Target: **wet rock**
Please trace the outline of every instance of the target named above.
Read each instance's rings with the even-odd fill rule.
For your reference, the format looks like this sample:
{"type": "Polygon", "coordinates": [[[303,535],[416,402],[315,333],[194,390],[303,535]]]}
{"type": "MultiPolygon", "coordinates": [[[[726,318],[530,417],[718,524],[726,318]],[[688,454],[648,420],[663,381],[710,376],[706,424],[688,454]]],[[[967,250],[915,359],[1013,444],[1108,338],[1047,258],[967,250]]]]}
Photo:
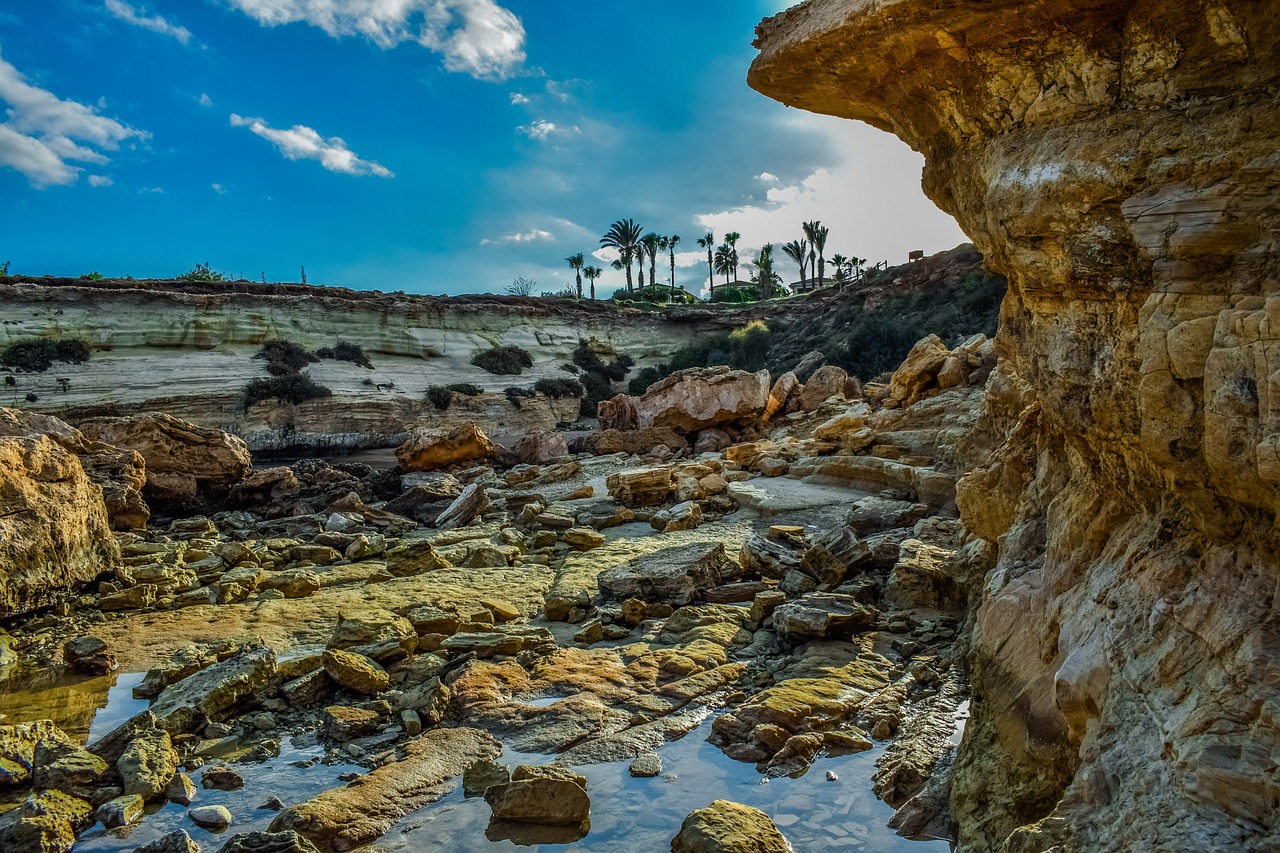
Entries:
{"type": "Polygon", "coordinates": [[[200,845],[190,837],[186,830],[177,830],[135,849],[134,853],[201,853],[200,845]]]}
{"type": "Polygon", "coordinates": [[[629,469],[611,475],[605,480],[610,496],[619,503],[629,508],[653,506],[665,503],[671,493],[673,485],[670,470],[665,468],[654,468],[650,469],[629,469]]]}
{"type": "Polygon", "coordinates": [[[384,728],[384,717],[376,711],[341,705],[324,708],[324,719],[325,733],[331,740],[340,743],[378,733],[384,728]]]}
{"type": "Polygon", "coordinates": [[[88,636],[80,636],[66,642],[63,647],[63,658],[73,670],[79,673],[89,675],[103,675],[114,671],[118,666],[115,656],[109,653],[107,644],[99,638],[88,636]]]}
{"type": "Polygon", "coordinates": [[[735,578],[742,571],[738,564],[727,557],[722,543],[679,546],[654,552],[600,573],[597,580],[601,594],[608,599],[619,601],[633,599],[679,606],[692,602],[702,590],[735,578]]]}
{"type": "Polygon", "coordinates": [[[412,623],[403,617],[380,608],[362,608],[341,611],[335,629],[327,644],[328,649],[338,649],[362,655],[380,663],[387,663],[403,659],[415,651],[417,643],[417,634],[412,623]]]}
{"type": "Polygon", "coordinates": [[[178,805],[187,806],[195,799],[197,792],[196,785],[186,773],[178,770],[165,788],[163,794],[165,799],[178,805]]]}
{"type": "Polygon", "coordinates": [[[163,729],[155,728],[140,732],[131,739],[116,763],[116,769],[121,779],[124,795],[137,794],[150,803],[161,798],[179,767],[180,758],[173,746],[169,733],[163,729]]]}
{"type": "Polygon", "coordinates": [[[224,765],[215,765],[204,770],[201,776],[201,784],[204,789],[227,790],[236,790],[244,787],[244,779],[238,771],[224,765]]]}
{"type": "Polygon", "coordinates": [[[879,611],[849,595],[813,592],[778,606],[773,613],[775,627],[781,637],[793,641],[808,639],[832,637],[845,637],[874,628],[879,617],[879,611]]]}
{"type": "Polygon", "coordinates": [[[162,727],[172,733],[193,731],[208,721],[221,719],[241,702],[255,696],[276,674],[276,661],[274,651],[260,646],[250,648],[212,665],[166,687],[152,705],[151,710],[162,727]]]}
{"type": "Polygon", "coordinates": [[[662,771],[662,763],[660,755],[655,752],[645,752],[635,758],[629,766],[629,772],[632,777],[648,778],[658,776],[662,771]]]}
{"type": "Polygon", "coordinates": [[[144,812],[145,804],[143,798],[137,795],[124,795],[113,799],[99,806],[95,812],[94,817],[108,828],[114,828],[126,826],[140,819],[144,812]]]}
{"type": "Polygon", "coordinates": [[[423,723],[419,713],[415,710],[406,708],[400,711],[401,726],[407,736],[416,736],[422,732],[423,728],[423,723]]]}
{"type": "Polygon", "coordinates": [[[506,765],[486,759],[474,763],[466,768],[463,775],[464,794],[467,798],[482,796],[490,786],[508,784],[511,780],[511,771],[506,765]]]}
{"type": "Polygon", "coordinates": [[[339,686],[364,694],[375,694],[390,688],[390,678],[384,669],[371,659],[362,655],[337,649],[328,649],[324,654],[323,663],[325,671],[339,686]]]}
{"type": "Polygon", "coordinates": [[[14,786],[29,783],[34,764],[37,745],[44,741],[51,744],[70,748],[77,744],[50,720],[41,720],[36,722],[0,726],[0,787],[14,786]]]}
{"type": "Polygon", "coordinates": [[[293,831],[261,832],[243,833],[235,836],[219,849],[217,853],[319,853],[318,849],[306,838],[293,831]]]}
{"type": "Polygon", "coordinates": [[[220,805],[211,805],[191,808],[186,814],[194,823],[203,828],[216,831],[224,830],[232,823],[233,817],[228,809],[220,805]]]}
{"type": "Polygon", "coordinates": [[[407,472],[432,471],[492,457],[497,449],[476,423],[468,422],[451,430],[437,429],[414,434],[396,449],[396,458],[401,467],[407,472]]]}
{"type": "Polygon", "coordinates": [[[767,815],[755,808],[724,800],[715,800],[708,807],[693,812],[686,817],[671,844],[671,853],[792,853],[793,848],[767,815]]]}
{"type": "Polygon", "coordinates": [[[89,438],[117,447],[136,451],[145,459],[146,481],[144,495],[150,503],[164,507],[171,512],[189,512],[226,499],[231,487],[251,471],[251,460],[247,445],[239,438],[217,429],[206,428],[162,413],[146,413],[122,418],[95,418],[80,422],[79,427],[89,438]]]}
{"type": "Polygon", "coordinates": [[[590,801],[585,789],[576,782],[565,779],[545,778],[532,778],[491,786],[485,790],[484,799],[492,807],[494,819],[558,826],[581,824],[589,819],[590,801]]]}
{"type": "Polygon", "coordinates": [[[34,749],[31,774],[31,783],[34,788],[56,790],[92,802],[97,798],[98,790],[110,768],[107,762],[82,747],[54,738],[46,738],[38,741],[34,749]]]}
{"type": "Polygon", "coordinates": [[[93,810],[89,803],[61,792],[44,790],[27,795],[6,817],[7,821],[0,829],[0,849],[18,851],[22,853],[70,853],[75,842],[77,833],[91,825],[93,810]]]}
{"type": "Polygon", "coordinates": [[[478,760],[497,757],[502,747],[493,737],[476,729],[460,728],[431,730],[406,744],[400,757],[362,776],[350,785],[329,790],[304,803],[293,806],[280,813],[270,826],[272,832],[294,830],[312,842],[324,853],[339,853],[370,842],[379,837],[399,819],[440,798],[453,789],[453,779],[478,760]]]}

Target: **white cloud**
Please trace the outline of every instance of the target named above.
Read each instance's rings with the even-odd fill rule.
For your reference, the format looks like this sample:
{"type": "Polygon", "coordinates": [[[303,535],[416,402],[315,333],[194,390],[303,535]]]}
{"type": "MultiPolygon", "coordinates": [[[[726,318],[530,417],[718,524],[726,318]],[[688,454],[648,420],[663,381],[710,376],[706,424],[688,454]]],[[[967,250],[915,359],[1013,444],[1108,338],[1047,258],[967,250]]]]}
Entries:
{"type": "Polygon", "coordinates": [[[576,134],[581,132],[577,126],[563,127],[545,119],[539,119],[531,124],[518,126],[517,130],[532,139],[543,142],[547,141],[553,135],[563,135],[576,134]]]}
{"type": "Polygon", "coordinates": [[[96,188],[112,186],[114,182],[112,178],[108,176],[91,175],[86,179],[89,185],[96,188]]]}
{"type": "Polygon", "coordinates": [[[228,191],[224,186],[219,183],[212,183],[211,187],[216,193],[221,194],[226,194],[228,191]]]}
{"type": "Polygon", "coordinates": [[[548,231],[536,228],[532,228],[527,231],[513,233],[494,238],[485,238],[480,241],[480,245],[484,246],[491,245],[500,245],[521,244],[554,240],[556,235],[548,231]]]}
{"type": "MultiPolygon", "coordinates": [[[[745,260],[767,241],[776,245],[802,237],[801,222],[819,220],[831,230],[825,250],[828,261],[835,252],[868,259],[872,264],[886,259],[891,265],[906,262],[909,250],[942,251],[967,240],[952,217],[937,209],[920,191],[922,157],[892,136],[862,124],[808,114],[798,114],[793,120],[829,136],[838,150],[848,152],[844,161],[828,169],[818,169],[798,183],[768,187],[766,201],[697,216],[695,221],[721,238],[726,231],[740,231],[739,254],[745,260]]],[[[796,265],[778,251],[775,265],[787,281],[800,276],[796,265]]]]}
{"type": "Polygon", "coordinates": [[[161,195],[166,194],[165,190],[161,187],[158,186],[154,187],[149,187],[138,189],[138,194],[157,194],[161,195]]]}
{"type": "Polygon", "coordinates": [[[522,93],[517,92],[513,92],[510,96],[511,105],[525,105],[530,103],[530,99],[522,93]]]}
{"type": "Polygon", "coordinates": [[[200,106],[207,108],[212,106],[213,102],[210,96],[206,93],[202,92],[197,99],[200,106]]]}
{"type": "Polygon", "coordinates": [[[117,150],[121,142],[130,138],[146,139],[148,134],[101,115],[92,107],[73,101],[60,99],[50,92],[31,85],[15,67],[0,58],[0,100],[8,104],[7,121],[0,125],[0,162],[24,174],[32,185],[38,188],[76,183],[81,169],[66,161],[75,161],[102,164],[109,162],[106,156],[94,149],[117,150]]]}
{"type": "Polygon", "coordinates": [[[441,54],[445,69],[469,74],[477,79],[500,80],[509,78],[524,61],[525,31],[519,18],[493,0],[229,0],[233,5],[266,27],[304,21],[334,37],[362,35],[385,49],[407,41],[415,41],[424,47],[441,54]]]}
{"type": "Polygon", "coordinates": [[[105,6],[108,12],[116,18],[159,34],[169,36],[174,38],[184,45],[188,44],[191,38],[191,33],[186,28],[172,23],[158,15],[148,17],[143,9],[137,9],[121,0],[106,0],[105,6]]]}
{"type": "Polygon", "coordinates": [[[347,147],[343,139],[336,137],[323,137],[314,129],[298,124],[286,130],[273,128],[259,118],[246,118],[233,113],[230,117],[231,126],[246,127],[255,134],[273,143],[286,158],[293,160],[307,159],[318,160],[326,170],[353,175],[373,175],[386,178],[395,177],[390,170],[378,163],[361,159],[347,147]]]}
{"type": "Polygon", "coordinates": [[[756,176],[756,180],[767,183],[771,183],[775,184],[779,182],[779,178],[774,174],[767,172],[763,172],[756,176]]]}

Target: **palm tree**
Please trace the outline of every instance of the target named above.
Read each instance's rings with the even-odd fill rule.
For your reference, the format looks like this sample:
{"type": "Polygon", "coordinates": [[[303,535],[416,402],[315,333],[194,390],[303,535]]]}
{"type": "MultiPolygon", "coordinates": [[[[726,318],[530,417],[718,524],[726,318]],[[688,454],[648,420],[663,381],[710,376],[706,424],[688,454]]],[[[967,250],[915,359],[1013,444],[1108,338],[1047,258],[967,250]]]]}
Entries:
{"type": "Polygon", "coordinates": [[[662,237],[654,232],[650,232],[640,239],[640,243],[642,250],[641,258],[648,257],[649,263],[649,284],[656,287],[656,257],[661,247],[662,237]]]}
{"type": "Polygon", "coordinates": [[[807,254],[809,249],[807,240],[802,239],[800,240],[794,240],[782,246],[784,253],[798,263],[800,270],[800,287],[801,291],[806,290],[806,272],[807,254]]]}
{"type": "Polygon", "coordinates": [[[770,299],[773,293],[774,277],[772,266],[772,251],[774,246],[770,243],[766,243],[761,248],[757,259],[755,263],[757,267],[758,296],[760,300],[770,299]]]}
{"type": "Polygon", "coordinates": [[[566,259],[570,267],[575,271],[576,277],[576,285],[577,297],[580,301],[583,295],[582,286],[582,276],[585,260],[583,253],[579,253],[566,259]]]}
{"type": "Polygon", "coordinates": [[[824,252],[829,230],[821,225],[820,220],[803,223],[802,227],[811,244],[811,262],[815,255],[817,264],[815,268],[816,283],[820,288],[824,282],[825,266],[824,252]]]}
{"type": "Polygon", "coordinates": [[[842,254],[837,253],[832,256],[832,261],[835,268],[834,280],[838,286],[843,285],[850,277],[851,265],[848,258],[842,254]]]}
{"type": "Polygon", "coordinates": [[[629,294],[633,291],[633,283],[631,269],[631,263],[635,260],[641,234],[643,230],[641,226],[630,218],[614,222],[599,243],[603,246],[611,247],[620,252],[622,262],[625,266],[627,286],[629,294]]]}
{"type": "Polygon", "coordinates": [[[726,287],[730,281],[729,277],[731,272],[736,275],[736,261],[733,250],[728,243],[723,243],[715,250],[714,261],[714,271],[724,275],[726,280],[726,287]]]}
{"type": "Polygon", "coordinates": [[[672,235],[667,238],[667,248],[669,252],[671,276],[670,283],[672,298],[673,300],[676,291],[675,284],[675,257],[676,247],[681,241],[680,235],[672,235]]]}
{"type": "Polygon", "coordinates": [[[733,276],[735,281],[737,280],[739,261],[739,256],[736,247],[736,242],[742,236],[737,232],[730,232],[725,235],[725,242],[729,247],[731,256],[733,276]]]}
{"type": "Polygon", "coordinates": [[[715,269],[714,265],[713,254],[715,243],[714,232],[708,231],[705,236],[697,239],[698,245],[706,250],[708,263],[709,275],[709,298],[714,296],[714,291],[715,283],[714,279],[715,269]]]}
{"type": "Polygon", "coordinates": [[[590,299],[594,302],[596,298],[595,287],[595,282],[603,273],[602,269],[592,266],[587,266],[582,269],[582,274],[588,279],[590,290],[590,299]]]}

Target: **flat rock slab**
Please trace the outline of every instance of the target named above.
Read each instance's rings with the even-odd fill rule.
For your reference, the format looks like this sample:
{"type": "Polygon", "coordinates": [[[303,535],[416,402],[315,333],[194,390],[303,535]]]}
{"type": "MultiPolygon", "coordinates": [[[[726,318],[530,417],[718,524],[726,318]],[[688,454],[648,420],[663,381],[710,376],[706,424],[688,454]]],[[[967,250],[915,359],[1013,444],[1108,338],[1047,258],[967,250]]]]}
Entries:
{"type": "Polygon", "coordinates": [[[867,492],[835,485],[809,483],[787,478],[774,478],[763,477],[728,484],[728,493],[740,506],[752,509],[763,515],[775,515],[833,506],[846,507],[867,496],[867,492]]]}
{"type": "Polygon", "coordinates": [[[340,853],[368,843],[381,836],[398,820],[420,808],[443,797],[455,787],[454,778],[478,760],[495,758],[501,753],[501,744],[487,733],[471,728],[434,729],[409,742],[402,758],[374,770],[346,786],[329,790],[306,802],[290,807],[278,815],[269,828],[273,833],[292,829],[309,840],[324,853],[340,853]]]}
{"type": "Polygon", "coordinates": [[[723,542],[673,547],[654,552],[603,572],[598,577],[599,590],[605,598],[618,601],[634,599],[680,606],[691,603],[700,592],[732,579],[741,571],[741,567],[726,555],[723,542]]]}

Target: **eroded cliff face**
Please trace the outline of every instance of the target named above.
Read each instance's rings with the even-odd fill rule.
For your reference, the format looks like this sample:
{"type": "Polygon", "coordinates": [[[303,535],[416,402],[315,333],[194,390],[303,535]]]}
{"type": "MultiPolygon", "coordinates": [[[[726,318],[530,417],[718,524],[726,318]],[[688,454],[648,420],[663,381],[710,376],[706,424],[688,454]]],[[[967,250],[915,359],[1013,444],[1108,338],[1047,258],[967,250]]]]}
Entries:
{"type": "Polygon", "coordinates": [[[253,450],[395,446],[415,427],[447,426],[478,419],[498,435],[545,429],[576,417],[577,401],[530,397],[517,411],[501,393],[507,386],[530,388],[539,377],[566,377],[561,368],[581,339],[589,338],[645,364],[660,362],[698,333],[720,329],[721,320],[707,312],[686,311],[655,315],[604,303],[574,304],[564,300],[419,297],[309,288],[306,292],[284,294],[184,292],[176,288],[49,286],[29,282],[0,285],[0,304],[6,306],[0,327],[0,346],[36,338],[76,338],[92,347],[92,359],[80,365],[57,364],[47,372],[17,374],[13,385],[0,388],[0,404],[53,414],[76,423],[87,418],[160,411],[244,437],[253,450]],[[312,350],[346,341],[362,346],[375,368],[370,370],[348,362],[323,360],[306,368],[315,381],[333,390],[333,397],[294,405],[265,402],[246,410],[242,399],[248,381],[267,376],[263,361],[252,358],[263,342],[280,337],[312,350]],[[494,376],[470,364],[473,354],[497,345],[516,345],[532,353],[536,365],[522,376],[494,376]],[[443,413],[422,398],[428,385],[470,382],[487,393],[458,401],[443,413]]]}
{"type": "Polygon", "coordinates": [[[925,190],[960,223],[1009,284],[984,415],[965,447],[973,471],[962,481],[958,501],[967,529],[1000,547],[980,595],[971,642],[975,711],[958,758],[952,801],[963,850],[1271,849],[1279,842],[1280,632],[1275,599],[1280,573],[1275,526],[1280,464],[1280,23],[1274,4],[1251,2],[1076,2],[811,0],[763,23],[749,84],[786,104],[861,120],[895,133],[926,156],[925,190]]]}

